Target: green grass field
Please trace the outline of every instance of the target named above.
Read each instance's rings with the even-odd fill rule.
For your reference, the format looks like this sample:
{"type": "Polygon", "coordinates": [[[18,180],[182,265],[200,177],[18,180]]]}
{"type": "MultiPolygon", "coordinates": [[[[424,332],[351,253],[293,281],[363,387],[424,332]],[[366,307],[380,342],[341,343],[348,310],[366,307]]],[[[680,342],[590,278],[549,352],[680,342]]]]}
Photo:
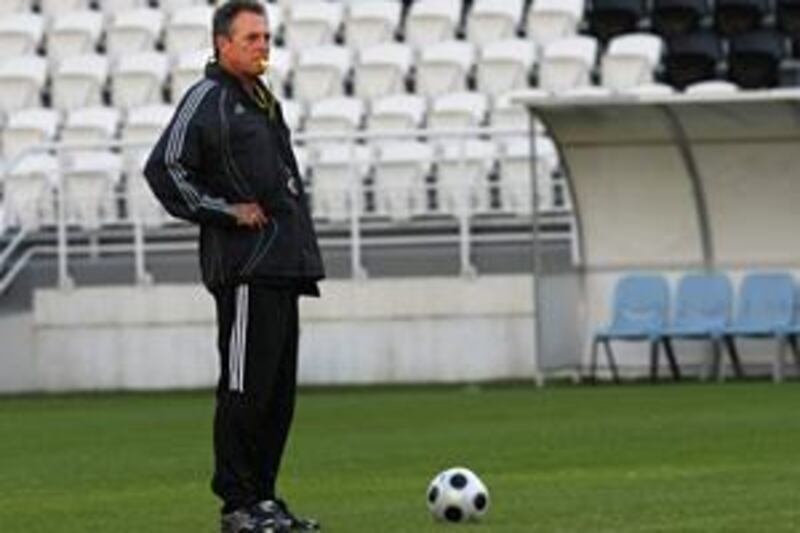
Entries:
{"type": "MultiPolygon", "coordinates": [[[[282,474],[283,492],[298,510],[312,512],[324,522],[326,532],[356,533],[469,531],[474,532],[800,532],[800,388],[796,384],[732,383],[722,385],[555,387],[539,390],[524,386],[308,390],[301,393],[294,431],[282,474]],[[492,508],[481,525],[458,526],[434,524],[424,504],[426,484],[438,470],[461,463],[477,470],[491,490],[492,508]]],[[[213,404],[210,391],[179,394],[17,397],[0,399],[0,533],[170,532],[215,532],[217,504],[207,488],[211,461],[210,427],[213,404]]]]}

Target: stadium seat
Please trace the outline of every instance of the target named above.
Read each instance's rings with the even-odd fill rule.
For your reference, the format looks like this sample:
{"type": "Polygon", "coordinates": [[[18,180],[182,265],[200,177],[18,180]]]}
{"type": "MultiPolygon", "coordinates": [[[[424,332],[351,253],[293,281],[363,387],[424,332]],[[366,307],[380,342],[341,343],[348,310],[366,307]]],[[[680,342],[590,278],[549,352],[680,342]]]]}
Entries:
{"type": "Polygon", "coordinates": [[[98,142],[107,142],[114,138],[118,129],[120,121],[120,113],[118,109],[110,107],[102,107],[98,106],[71,110],[67,112],[60,138],[62,142],[73,143],[98,142]]]}
{"type": "Polygon", "coordinates": [[[177,103],[183,96],[186,90],[203,77],[205,67],[208,62],[213,56],[213,51],[209,49],[201,49],[182,53],[178,56],[171,71],[170,82],[170,89],[171,101],[177,103]]]}
{"type": "MultiPolygon", "coordinates": [[[[362,98],[341,96],[324,99],[312,103],[305,124],[304,131],[309,134],[342,133],[352,133],[361,127],[365,113],[365,106],[362,98]]],[[[341,146],[342,141],[336,141],[335,144],[341,146]]]]}
{"type": "Polygon", "coordinates": [[[625,94],[634,95],[642,98],[670,96],[676,93],[675,89],[668,84],[660,83],[651,83],[627,88],[622,91],[625,94]]]}
{"type": "MultiPolygon", "coordinates": [[[[502,138],[498,141],[498,173],[500,193],[500,210],[520,216],[530,216],[532,212],[531,167],[531,139],[528,135],[502,138]]],[[[536,136],[537,182],[538,210],[543,211],[551,211],[557,207],[553,191],[554,183],[553,178],[559,166],[557,148],[551,138],[539,134],[536,136]]]]}
{"type": "Polygon", "coordinates": [[[595,36],[603,43],[607,43],[614,37],[638,31],[641,23],[648,13],[648,7],[647,0],[593,0],[591,9],[586,16],[591,34],[595,36]]]}
{"type": "Polygon", "coordinates": [[[305,107],[297,101],[291,100],[281,100],[281,106],[284,120],[288,128],[291,132],[302,131],[305,119],[305,107]]]}
{"type": "Polygon", "coordinates": [[[58,130],[60,118],[58,113],[52,109],[36,107],[21,110],[11,113],[6,124],[2,129],[2,148],[3,155],[7,160],[16,157],[25,149],[39,144],[53,141],[58,130]]]}
{"type": "Polygon", "coordinates": [[[615,381],[619,381],[619,374],[611,344],[614,340],[638,342],[645,342],[649,343],[651,371],[656,368],[658,361],[659,346],[662,334],[667,324],[669,305],[669,289],[666,279],[660,275],[632,274],[622,277],[616,284],[611,312],[612,316],[608,326],[600,329],[593,335],[591,346],[589,375],[593,381],[596,376],[598,345],[603,345],[611,374],[615,381]]]}
{"type": "Polygon", "coordinates": [[[354,1],[349,3],[349,9],[346,17],[344,29],[345,42],[347,46],[355,50],[362,50],[378,44],[392,41],[400,24],[402,9],[401,3],[395,0],[373,0],[369,1],[354,1]]]}
{"type": "Polygon", "coordinates": [[[738,34],[731,38],[728,56],[728,79],[735,83],[743,89],[771,88],[778,86],[780,65],[785,56],[784,39],[782,35],[772,30],[759,30],[748,33],[738,34]]]}
{"type": "MultiPolygon", "coordinates": [[[[707,365],[702,377],[707,377],[712,370],[717,371],[721,362],[723,335],[730,322],[733,300],[733,290],[730,280],[723,274],[686,274],[679,280],[676,296],[674,316],[665,331],[663,339],[665,350],[671,361],[675,361],[672,340],[706,340],[712,345],[711,359],[707,365]]],[[[678,372],[677,364],[674,370],[678,372]]]]}
{"type": "Polygon", "coordinates": [[[270,49],[269,62],[269,66],[266,72],[262,75],[262,79],[278,97],[287,94],[287,83],[291,76],[293,69],[293,54],[288,50],[284,48],[273,47],[270,49]]]}
{"type": "Polygon", "coordinates": [[[710,0],[653,0],[651,19],[651,24],[654,31],[666,38],[671,38],[679,35],[693,33],[701,28],[705,19],[711,15],[710,0]]]}
{"type": "Polygon", "coordinates": [[[438,96],[433,100],[428,117],[427,128],[432,129],[451,129],[474,128],[482,126],[486,119],[488,108],[488,95],[476,92],[455,92],[438,96]]]}
{"type": "Polygon", "coordinates": [[[207,6],[209,2],[206,0],[158,0],[158,4],[160,9],[170,15],[181,9],[196,6],[207,6]]]}
{"type": "Polygon", "coordinates": [[[5,0],[2,2],[0,2],[0,16],[10,14],[18,13],[23,12],[27,12],[29,9],[30,0],[5,0]]]}
{"type": "Polygon", "coordinates": [[[147,155],[170,120],[174,112],[174,106],[162,104],[154,104],[131,108],[128,112],[126,119],[121,126],[120,139],[125,144],[122,148],[124,167],[129,170],[139,164],[142,154],[147,155]]]}
{"type": "Polygon", "coordinates": [[[38,3],[40,11],[45,16],[51,21],[55,20],[59,17],[69,12],[88,9],[90,6],[90,0],[39,0],[38,3]]]}
{"type": "Polygon", "coordinates": [[[426,100],[421,96],[409,94],[398,94],[379,98],[373,101],[370,112],[367,118],[367,129],[371,131],[402,131],[422,127],[426,114],[426,100]]]}
{"type": "Polygon", "coordinates": [[[719,37],[711,31],[700,31],[694,33],[674,36],[668,43],[668,49],[665,61],[665,79],[673,86],[681,90],[693,83],[717,78],[718,65],[724,56],[722,45],[719,37]]]}
{"type": "Polygon", "coordinates": [[[118,155],[105,151],[78,151],[66,153],[61,163],[61,178],[64,182],[64,189],[66,196],[66,217],[68,223],[78,225],[88,229],[98,229],[102,223],[117,221],[117,216],[114,189],[120,181],[122,172],[122,160],[118,155]]]}
{"type": "Polygon", "coordinates": [[[476,85],[478,90],[492,97],[498,96],[511,90],[524,88],[529,85],[529,77],[536,61],[536,48],[532,41],[520,39],[508,39],[485,44],[482,49],[476,67],[476,85]]]}
{"type": "Polygon", "coordinates": [[[770,10],[770,0],[715,0],[715,28],[720,35],[728,37],[754,31],[762,27],[762,22],[770,10]]]}
{"type": "Polygon", "coordinates": [[[466,34],[469,41],[479,46],[485,45],[489,43],[514,38],[522,18],[524,0],[475,0],[468,15],[467,22],[466,34]]]}
{"type": "Polygon", "coordinates": [[[165,36],[165,48],[170,55],[175,56],[181,53],[199,49],[206,49],[214,47],[211,41],[211,28],[213,13],[213,8],[208,5],[195,5],[187,7],[176,8],[166,27],[165,36]]]}
{"type": "Polygon", "coordinates": [[[685,93],[695,96],[707,96],[711,98],[716,98],[722,95],[738,93],[739,89],[737,85],[731,82],[723,80],[709,80],[694,83],[686,87],[685,93]]]}
{"type": "Polygon", "coordinates": [[[53,22],[47,36],[47,54],[52,64],[57,65],[60,60],[66,57],[94,53],[103,31],[103,15],[96,11],[84,10],[66,13],[57,17],[53,22]]]}
{"type": "Polygon", "coordinates": [[[574,36],[561,39],[551,43],[545,49],[540,63],[539,80],[539,88],[552,93],[560,93],[573,88],[591,85],[591,73],[597,57],[598,43],[595,38],[588,36],[574,36]]]}
{"type": "Polygon", "coordinates": [[[382,43],[361,50],[354,71],[354,93],[359,96],[370,99],[390,94],[405,92],[407,78],[410,72],[414,59],[412,50],[409,46],[398,43],[382,43]]]}
{"type": "Polygon", "coordinates": [[[344,91],[343,86],[345,77],[351,69],[352,61],[351,51],[345,47],[331,45],[305,49],[300,52],[293,79],[293,97],[304,102],[311,101],[330,96],[337,96],[342,95],[344,91]]]}
{"type": "Polygon", "coordinates": [[[490,209],[488,176],[493,167],[497,153],[496,145],[490,141],[469,138],[461,140],[450,139],[438,143],[436,180],[438,205],[437,212],[454,216],[468,216],[474,213],[487,213],[490,209]]]}
{"type": "Polygon", "coordinates": [[[430,173],[434,154],[431,143],[415,141],[392,141],[381,143],[377,148],[374,169],[374,190],[376,214],[388,216],[394,220],[407,220],[414,214],[421,214],[427,211],[429,207],[426,180],[430,173]]]}
{"type": "Polygon", "coordinates": [[[416,93],[430,98],[455,91],[467,90],[467,75],[475,62],[476,56],[475,46],[470,43],[462,41],[451,40],[438,43],[427,46],[422,50],[420,59],[417,63],[415,82],[416,93]]]}
{"type": "Polygon", "coordinates": [[[144,52],[139,54],[127,55],[120,58],[112,74],[111,79],[112,98],[115,106],[125,109],[150,103],[158,103],[162,102],[163,87],[168,74],[168,60],[166,55],[158,52],[144,52]]]}
{"type": "Polygon", "coordinates": [[[298,51],[308,48],[329,44],[333,44],[335,36],[339,30],[343,19],[343,4],[339,2],[332,2],[320,0],[299,2],[292,6],[290,14],[285,23],[284,38],[285,46],[294,51],[298,51]]]}
{"type": "Polygon", "coordinates": [[[630,87],[654,82],[654,73],[660,62],[663,50],[663,41],[659,36],[652,34],[637,33],[619,36],[612,39],[602,60],[601,75],[603,86],[617,91],[623,91],[630,87]]]}
{"type": "Polygon", "coordinates": [[[25,229],[36,229],[43,225],[51,225],[56,221],[54,197],[53,193],[58,173],[58,162],[54,156],[46,153],[36,153],[22,157],[7,173],[4,184],[4,193],[7,225],[11,227],[21,227],[25,229]]]}
{"type": "Polygon", "coordinates": [[[783,361],[789,333],[793,327],[796,304],[796,296],[793,277],[788,273],[756,273],[748,273],[744,278],[739,289],[737,312],[731,326],[725,329],[725,338],[736,376],[742,376],[742,372],[736,342],[736,338],[773,339],[777,341],[778,347],[773,366],[773,380],[778,381],[782,380],[783,361]]]}
{"type": "Polygon", "coordinates": [[[125,163],[125,196],[128,219],[142,224],[149,227],[159,227],[169,220],[169,216],[154,195],[149,187],[143,174],[143,170],[149,155],[148,151],[138,153],[136,158],[125,163]]]}
{"type": "Polygon", "coordinates": [[[156,42],[159,38],[163,29],[164,15],[161,10],[146,8],[120,12],[116,14],[106,32],[106,53],[113,58],[118,58],[123,55],[154,50],[156,42]]]}
{"type": "Polygon", "coordinates": [[[521,132],[527,132],[529,125],[529,117],[526,109],[522,106],[512,102],[513,93],[504,93],[495,98],[490,111],[489,122],[492,128],[505,129],[517,129],[521,132]]]}
{"type": "Polygon", "coordinates": [[[46,61],[38,56],[31,55],[11,58],[0,61],[0,112],[7,112],[28,107],[36,107],[40,105],[41,91],[45,84],[47,76],[47,68],[46,61]]]}
{"type": "Polygon", "coordinates": [[[0,20],[0,60],[16,56],[36,54],[44,33],[44,20],[42,16],[32,13],[16,13],[3,16],[0,20]]]}
{"type": "Polygon", "coordinates": [[[557,40],[574,35],[577,31],[578,26],[583,17],[584,11],[584,0],[537,0],[529,7],[526,22],[526,29],[527,37],[533,40],[539,47],[544,47],[557,40]]]}
{"type": "MultiPolygon", "coordinates": [[[[312,214],[315,219],[324,219],[331,222],[343,222],[350,219],[353,207],[353,187],[361,185],[368,172],[370,159],[368,148],[362,145],[347,145],[340,142],[333,145],[329,144],[318,147],[312,166],[313,179],[312,200],[312,214]]],[[[360,196],[357,203],[361,204],[358,214],[364,214],[363,203],[360,196]]]]}
{"type": "Polygon", "coordinates": [[[453,39],[458,26],[462,6],[460,0],[416,0],[411,5],[405,21],[405,42],[416,48],[421,50],[428,46],[436,43],[453,39]]]}
{"type": "Polygon", "coordinates": [[[62,59],[56,69],[53,75],[51,93],[52,105],[62,111],[74,108],[94,106],[102,104],[102,92],[107,80],[109,69],[109,62],[107,56],[95,54],[87,54],[78,56],[70,56],[62,59]]]}

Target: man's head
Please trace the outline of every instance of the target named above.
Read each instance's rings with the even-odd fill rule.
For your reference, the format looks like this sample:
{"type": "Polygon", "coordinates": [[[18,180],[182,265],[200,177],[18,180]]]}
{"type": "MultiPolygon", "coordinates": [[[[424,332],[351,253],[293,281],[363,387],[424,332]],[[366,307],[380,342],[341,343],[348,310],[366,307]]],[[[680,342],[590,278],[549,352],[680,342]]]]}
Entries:
{"type": "Polygon", "coordinates": [[[269,44],[270,36],[266,12],[263,4],[256,0],[228,0],[215,11],[213,21],[213,37],[215,57],[223,67],[238,77],[251,78],[256,77],[264,72],[269,56],[269,44]]]}

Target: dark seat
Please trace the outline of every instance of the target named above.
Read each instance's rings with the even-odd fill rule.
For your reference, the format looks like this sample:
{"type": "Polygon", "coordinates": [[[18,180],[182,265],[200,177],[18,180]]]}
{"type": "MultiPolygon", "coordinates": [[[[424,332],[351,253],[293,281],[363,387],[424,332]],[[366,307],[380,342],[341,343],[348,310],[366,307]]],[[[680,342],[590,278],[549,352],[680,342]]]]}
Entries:
{"type": "Polygon", "coordinates": [[[590,10],[587,14],[590,32],[604,43],[616,36],[638,30],[640,22],[646,14],[646,0],[594,0],[590,10]]]}
{"type": "Polygon", "coordinates": [[[709,0],[654,0],[651,18],[653,30],[666,38],[697,31],[700,27],[702,20],[711,13],[709,0]]]}
{"type": "Polygon", "coordinates": [[[717,0],[715,10],[715,27],[720,34],[727,37],[738,35],[756,30],[762,27],[762,21],[769,11],[769,0],[717,0]]]}
{"type": "Polygon", "coordinates": [[[686,35],[677,35],[668,41],[668,51],[665,61],[665,78],[668,83],[681,90],[694,83],[717,78],[717,66],[723,57],[723,51],[720,39],[714,32],[702,30],[686,35]]]}
{"type": "Polygon", "coordinates": [[[779,82],[780,61],[785,57],[784,37],[780,34],[771,30],[759,30],[736,36],[731,39],[728,61],[728,78],[744,89],[768,88],[777,86],[779,82]]]}
{"type": "Polygon", "coordinates": [[[800,0],[776,0],[776,27],[782,32],[791,38],[792,44],[792,55],[796,57],[800,57],[800,0]]]}

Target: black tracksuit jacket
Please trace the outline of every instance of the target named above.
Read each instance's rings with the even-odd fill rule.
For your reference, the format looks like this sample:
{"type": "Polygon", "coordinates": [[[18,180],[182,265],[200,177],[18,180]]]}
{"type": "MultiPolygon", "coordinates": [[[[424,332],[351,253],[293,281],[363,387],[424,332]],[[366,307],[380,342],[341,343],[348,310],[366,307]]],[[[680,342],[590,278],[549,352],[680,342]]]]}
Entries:
{"type": "Polygon", "coordinates": [[[205,77],[187,91],[168,126],[152,151],[145,167],[145,176],[152,190],[171,215],[200,225],[200,260],[203,282],[210,289],[247,283],[263,283],[286,287],[295,285],[301,293],[317,294],[316,282],[324,277],[324,270],[305,192],[291,147],[290,135],[277,100],[271,113],[259,107],[236,79],[214,63],[206,67],[205,77]],[[231,205],[244,202],[258,202],[270,220],[261,231],[237,225],[231,205]]]}

